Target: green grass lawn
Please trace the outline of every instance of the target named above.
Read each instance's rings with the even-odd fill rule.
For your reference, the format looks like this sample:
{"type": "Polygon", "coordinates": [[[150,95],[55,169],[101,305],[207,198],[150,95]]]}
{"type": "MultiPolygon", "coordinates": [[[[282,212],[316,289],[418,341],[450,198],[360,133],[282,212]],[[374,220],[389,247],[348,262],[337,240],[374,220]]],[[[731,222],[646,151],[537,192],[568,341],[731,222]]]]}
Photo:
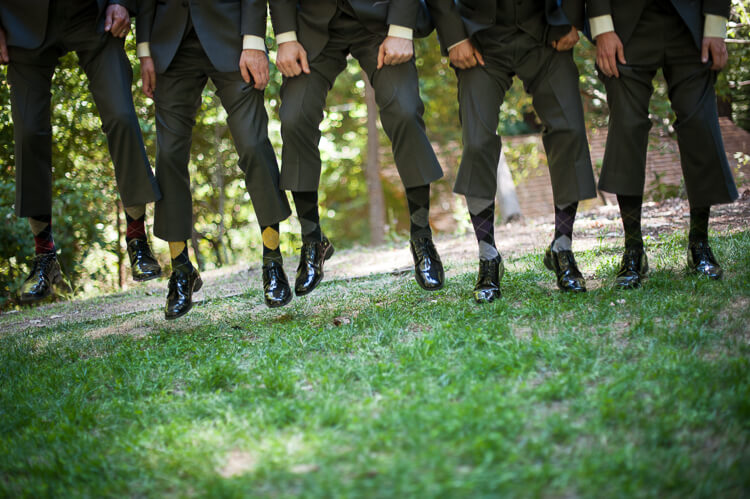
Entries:
{"type": "Polygon", "coordinates": [[[260,290],[238,297],[212,300],[195,307],[184,319],[167,323],[158,311],[8,334],[0,339],[0,495],[159,496],[481,497],[486,496],[748,496],[750,492],[750,231],[713,237],[715,252],[727,271],[721,283],[685,275],[685,237],[671,235],[648,244],[652,272],[644,289],[621,293],[610,288],[620,256],[619,248],[607,246],[577,255],[592,290],[584,295],[561,295],[535,252],[508,259],[502,301],[479,307],[469,297],[476,271],[469,264],[438,293],[424,293],[409,275],[384,275],[348,281],[325,282],[315,293],[279,310],[258,309],[260,290]]]}

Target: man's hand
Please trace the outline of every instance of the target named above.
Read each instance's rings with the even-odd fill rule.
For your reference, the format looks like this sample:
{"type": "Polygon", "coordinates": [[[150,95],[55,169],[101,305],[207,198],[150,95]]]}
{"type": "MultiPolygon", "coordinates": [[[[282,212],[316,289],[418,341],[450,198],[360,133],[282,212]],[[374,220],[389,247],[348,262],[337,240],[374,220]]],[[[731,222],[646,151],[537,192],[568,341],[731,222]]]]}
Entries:
{"type": "Polygon", "coordinates": [[[298,41],[288,41],[280,44],[277,52],[276,65],[284,77],[295,77],[302,73],[310,74],[306,51],[298,41]]]}
{"type": "Polygon", "coordinates": [[[124,38],[130,30],[130,17],[126,8],[121,5],[116,4],[112,4],[107,7],[105,14],[105,31],[111,33],[113,37],[124,38]]]}
{"type": "Polygon", "coordinates": [[[571,50],[579,40],[578,29],[573,26],[569,32],[564,36],[557,40],[552,42],[552,47],[559,51],[564,51],[571,50]]]}
{"type": "Polygon", "coordinates": [[[381,69],[385,65],[396,65],[404,63],[410,60],[414,54],[413,44],[412,40],[398,37],[388,36],[382,43],[379,48],[377,63],[377,69],[381,69]]]}
{"type": "Polygon", "coordinates": [[[599,34],[596,39],[597,54],[596,58],[597,64],[602,72],[607,76],[619,78],[619,72],[617,68],[617,63],[626,64],[623,45],[617,34],[613,31],[599,34]]]}
{"type": "Polygon", "coordinates": [[[6,39],[5,31],[0,27],[0,64],[7,64],[10,62],[7,44],[6,39]]]}
{"type": "Polygon", "coordinates": [[[712,63],[711,69],[715,71],[719,71],[726,66],[728,59],[728,55],[725,42],[723,38],[715,37],[705,37],[702,42],[701,59],[704,64],[709,61],[709,52],[712,63]]]}
{"type": "Polygon", "coordinates": [[[452,65],[461,69],[468,69],[474,67],[478,63],[484,67],[485,63],[481,54],[468,39],[467,39],[452,47],[449,51],[449,57],[452,65]]]}
{"type": "Polygon", "coordinates": [[[243,80],[248,83],[253,80],[255,89],[262,90],[266,87],[269,81],[269,68],[268,59],[265,51],[250,49],[246,49],[242,51],[239,65],[243,80]]]}
{"type": "Polygon", "coordinates": [[[148,97],[153,99],[156,86],[156,80],[154,63],[152,57],[141,57],[140,60],[141,69],[142,89],[143,93],[148,97]]]}

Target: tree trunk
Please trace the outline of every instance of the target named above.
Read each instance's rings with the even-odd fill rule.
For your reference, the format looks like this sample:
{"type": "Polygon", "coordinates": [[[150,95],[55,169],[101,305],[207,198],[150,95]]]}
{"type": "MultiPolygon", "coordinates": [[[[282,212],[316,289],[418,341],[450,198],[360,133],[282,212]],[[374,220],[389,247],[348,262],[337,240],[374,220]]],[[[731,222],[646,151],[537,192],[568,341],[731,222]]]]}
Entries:
{"type": "Polygon", "coordinates": [[[119,283],[119,288],[123,289],[127,280],[127,271],[123,249],[124,236],[123,219],[123,215],[124,209],[121,201],[118,200],[116,204],[117,209],[116,212],[117,238],[117,249],[116,247],[119,283]]]}
{"type": "Polygon", "coordinates": [[[363,79],[365,83],[365,98],[367,110],[367,130],[368,134],[367,147],[367,158],[365,171],[368,194],[370,237],[370,245],[375,246],[383,244],[385,232],[385,201],[379,165],[379,133],[377,123],[378,112],[374,91],[367,76],[363,71],[363,79]]]}
{"type": "Polygon", "coordinates": [[[224,242],[225,232],[225,220],[224,213],[226,197],[225,190],[225,177],[224,173],[225,157],[224,151],[219,146],[221,141],[221,137],[225,128],[221,127],[215,126],[215,143],[219,151],[219,155],[215,172],[215,177],[216,187],[218,191],[218,206],[219,222],[217,242],[218,246],[216,253],[218,267],[226,264],[228,259],[226,249],[224,242]]]}
{"type": "Polygon", "coordinates": [[[497,179],[497,196],[501,219],[504,223],[518,218],[522,215],[514,183],[504,153],[501,152],[498,164],[497,179]]]}

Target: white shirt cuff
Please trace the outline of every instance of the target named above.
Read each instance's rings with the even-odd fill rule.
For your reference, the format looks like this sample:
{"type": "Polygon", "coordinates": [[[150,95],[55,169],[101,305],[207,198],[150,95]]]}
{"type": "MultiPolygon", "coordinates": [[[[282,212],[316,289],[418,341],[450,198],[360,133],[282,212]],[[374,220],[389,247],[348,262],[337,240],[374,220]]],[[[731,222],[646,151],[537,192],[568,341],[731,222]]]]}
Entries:
{"type": "Polygon", "coordinates": [[[414,39],[413,38],[413,29],[397,25],[390,25],[389,27],[388,36],[402,38],[410,40],[414,39]]]}
{"type": "Polygon", "coordinates": [[[448,53],[449,52],[455,47],[468,40],[468,38],[466,38],[462,40],[449,46],[447,49],[448,53]]]}
{"type": "Polygon", "coordinates": [[[142,42],[137,44],[136,49],[136,54],[138,58],[147,57],[151,57],[150,48],[150,43],[148,42],[142,42]]]}
{"type": "Polygon", "coordinates": [[[277,35],[276,37],[276,41],[278,45],[284,43],[293,41],[297,41],[296,33],[293,31],[289,31],[277,35]]]}
{"type": "Polygon", "coordinates": [[[252,35],[243,35],[243,50],[247,50],[250,49],[255,50],[259,50],[265,52],[266,48],[264,39],[258,36],[252,35]]]}
{"type": "Polygon", "coordinates": [[[605,15],[599,16],[589,19],[590,25],[592,38],[595,39],[601,34],[615,31],[613,21],[611,15],[605,15]]]}
{"type": "Polygon", "coordinates": [[[704,37],[718,37],[723,39],[726,38],[727,30],[726,26],[727,22],[727,18],[717,15],[705,14],[704,37]]]}

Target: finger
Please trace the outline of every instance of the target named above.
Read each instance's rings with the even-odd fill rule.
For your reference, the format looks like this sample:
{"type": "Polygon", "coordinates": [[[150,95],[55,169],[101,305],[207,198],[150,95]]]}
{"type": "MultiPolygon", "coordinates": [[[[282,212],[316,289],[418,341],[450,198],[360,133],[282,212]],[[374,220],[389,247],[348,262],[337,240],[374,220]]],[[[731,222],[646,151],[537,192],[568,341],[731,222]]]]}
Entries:
{"type": "Polygon", "coordinates": [[[5,64],[9,63],[9,55],[6,43],[3,41],[0,45],[0,62],[4,63],[5,64]]]}
{"type": "Polygon", "coordinates": [[[301,68],[304,73],[309,74],[310,70],[306,53],[304,50],[301,50],[299,61],[301,68]]]}
{"type": "Polygon", "coordinates": [[[377,62],[377,69],[381,69],[382,68],[385,61],[385,49],[383,44],[381,44],[379,48],[377,62]]]}
{"type": "Polygon", "coordinates": [[[246,63],[242,60],[241,60],[239,65],[242,79],[246,82],[244,83],[250,83],[250,80],[251,76],[246,63]]]}
{"type": "Polygon", "coordinates": [[[105,26],[104,28],[105,32],[109,32],[111,30],[113,22],[113,11],[112,11],[108,9],[106,13],[105,20],[105,26]]]}
{"type": "Polygon", "coordinates": [[[485,64],[485,62],[481,53],[475,48],[473,51],[474,56],[480,65],[484,66],[485,64]]]}
{"type": "Polygon", "coordinates": [[[623,46],[620,42],[617,46],[617,53],[618,59],[621,64],[626,64],[626,60],[624,54],[624,48],[623,46]]]}
{"type": "Polygon", "coordinates": [[[705,39],[704,39],[702,44],[701,51],[701,60],[704,64],[708,61],[709,47],[709,42],[705,39]]]}
{"type": "Polygon", "coordinates": [[[298,76],[302,71],[302,66],[296,61],[295,61],[290,70],[290,76],[295,77],[293,76],[298,76]]]}

